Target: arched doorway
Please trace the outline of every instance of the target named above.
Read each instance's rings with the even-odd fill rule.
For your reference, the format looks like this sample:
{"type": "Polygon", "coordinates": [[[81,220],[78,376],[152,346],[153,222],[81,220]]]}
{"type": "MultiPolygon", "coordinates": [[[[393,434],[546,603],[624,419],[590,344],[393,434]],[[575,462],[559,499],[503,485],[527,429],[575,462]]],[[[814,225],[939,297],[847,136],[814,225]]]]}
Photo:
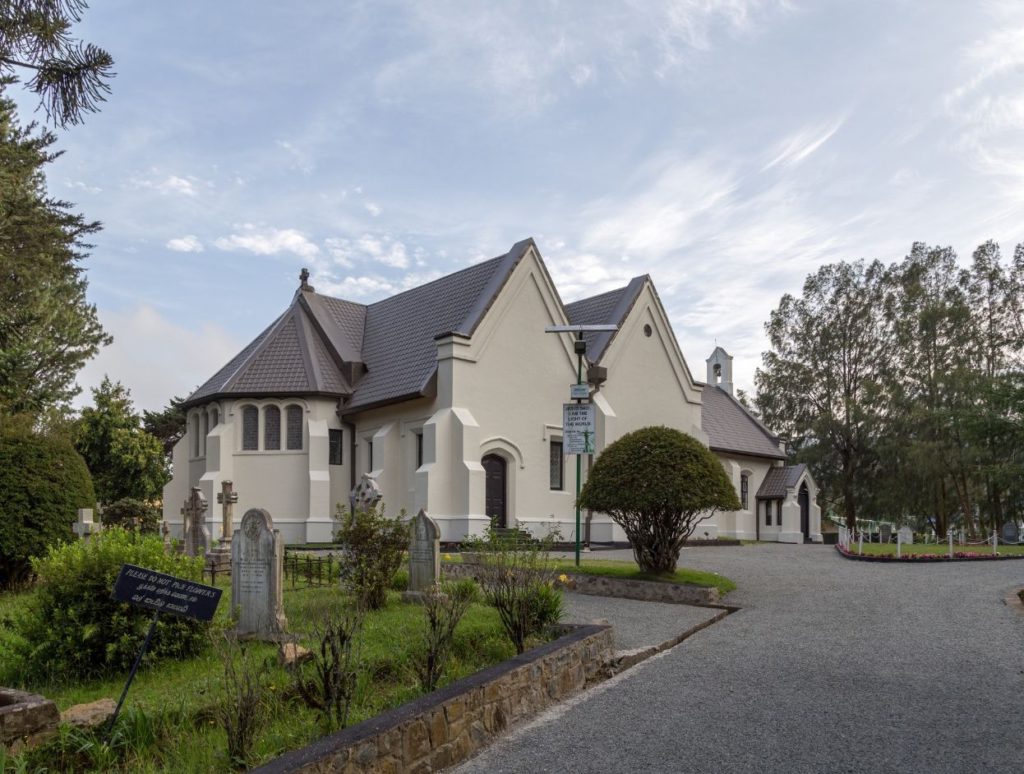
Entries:
{"type": "Polygon", "coordinates": [[[485,514],[490,517],[493,526],[503,528],[508,527],[507,500],[507,464],[504,458],[495,454],[488,454],[482,458],[481,463],[485,472],[485,514]]]}
{"type": "Polygon", "coordinates": [[[810,540],[810,504],[809,491],[806,482],[801,485],[798,495],[798,502],[800,510],[800,516],[801,530],[803,534],[805,543],[810,540]]]}

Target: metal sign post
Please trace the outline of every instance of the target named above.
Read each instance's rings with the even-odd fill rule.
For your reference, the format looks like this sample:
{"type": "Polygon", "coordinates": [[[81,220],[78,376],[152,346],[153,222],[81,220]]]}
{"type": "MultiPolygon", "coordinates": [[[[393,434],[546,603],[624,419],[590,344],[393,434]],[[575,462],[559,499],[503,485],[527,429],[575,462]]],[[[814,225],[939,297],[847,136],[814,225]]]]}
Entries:
{"type": "Polygon", "coordinates": [[[161,611],[202,621],[210,621],[213,617],[222,594],[221,589],[129,564],[123,564],[110,596],[115,600],[154,611],[146,636],[134,662],[107,729],[108,740],[133,680],[152,639],[161,611]]]}
{"type": "Polygon", "coordinates": [[[574,351],[577,356],[577,382],[570,389],[570,398],[576,402],[563,405],[563,453],[576,455],[575,541],[575,566],[579,567],[581,551],[581,513],[580,502],[582,467],[582,454],[594,454],[595,424],[595,412],[590,397],[589,385],[583,381],[583,362],[587,349],[587,344],[583,337],[584,332],[610,332],[618,330],[618,325],[552,325],[545,328],[546,333],[562,333],[567,332],[575,334],[574,351]]]}

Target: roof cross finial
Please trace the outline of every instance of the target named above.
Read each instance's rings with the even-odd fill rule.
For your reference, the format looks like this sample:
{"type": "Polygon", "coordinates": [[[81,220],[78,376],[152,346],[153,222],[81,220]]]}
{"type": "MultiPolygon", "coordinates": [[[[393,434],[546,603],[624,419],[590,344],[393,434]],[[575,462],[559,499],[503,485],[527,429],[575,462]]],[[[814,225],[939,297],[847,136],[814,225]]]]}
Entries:
{"type": "Polygon", "coordinates": [[[312,291],[313,287],[307,283],[310,275],[308,269],[304,267],[301,271],[299,276],[301,284],[300,285],[300,290],[307,291],[312,291]]]}

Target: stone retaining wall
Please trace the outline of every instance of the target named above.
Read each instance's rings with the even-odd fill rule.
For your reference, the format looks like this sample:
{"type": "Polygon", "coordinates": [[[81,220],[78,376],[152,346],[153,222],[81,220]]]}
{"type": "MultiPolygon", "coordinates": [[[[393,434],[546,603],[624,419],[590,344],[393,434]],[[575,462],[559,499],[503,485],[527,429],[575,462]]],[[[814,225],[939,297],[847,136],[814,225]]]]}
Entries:
{"type": "Polygon", "coordinates": [[[54,702],[41,696],[9,688],[0,688],[0,746],[14,756],[27,747],[34,747],[55,735],[60,716],[59,712],[54,702]]]}
{"type": "Polygon", "coordinates": [[[266,774],[347,772],[429,772],[456,764],[475,753],[511,725],[531,717],[548,706],[582,691],[589,680],[595,679],[612,656],[613,636],[610,625],[578,626],[559,639],[470,676],[388,712],[321,739],[307,747],[287,754],[253,771],[266,774]]]}

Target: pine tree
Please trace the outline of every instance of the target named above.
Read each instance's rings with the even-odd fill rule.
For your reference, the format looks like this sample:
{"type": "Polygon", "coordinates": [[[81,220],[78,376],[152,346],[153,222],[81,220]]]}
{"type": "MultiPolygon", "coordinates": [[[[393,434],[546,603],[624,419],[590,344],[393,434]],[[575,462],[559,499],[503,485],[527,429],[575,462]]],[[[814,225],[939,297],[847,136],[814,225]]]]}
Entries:
{"type": "Polygon", "coordinates": [[[89,247],[83,240],[101,227],[72,212],[70,204],[48,197],[43,169],[58,156],[49,150],[56,140],[51,132],[19,127],[13,103],[0,93],[0,412],[40,414],[52,408],[64,406],[78,391],[73,378],[85,362],[111,341],[99,324],[95,307],[86,301],[87,280],[80,263],[89,247]]]}

